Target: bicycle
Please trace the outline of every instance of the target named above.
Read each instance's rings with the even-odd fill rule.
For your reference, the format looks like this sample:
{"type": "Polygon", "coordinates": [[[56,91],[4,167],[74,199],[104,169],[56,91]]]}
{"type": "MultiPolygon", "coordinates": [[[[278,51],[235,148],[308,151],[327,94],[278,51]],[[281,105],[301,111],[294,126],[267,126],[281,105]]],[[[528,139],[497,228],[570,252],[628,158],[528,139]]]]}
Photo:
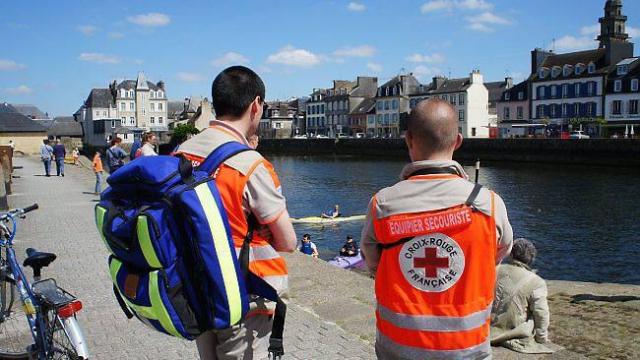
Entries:
{"type": "Polygon", "coordinates": [[[33,269],[33,285],[26,277],[13,249],[13,242],[17,229],[17,218],[24,219],[26,213],[38,209],[38,205],[34,204],[23,209],[15,209],[5,213],[0,213],[0,247],[4,248],[4,252],[0,252],[0,359],[29,359],[46,360],[69,359],[73,360],[88,359],[89,355],[86,343],[75,315],[82,309],[82,304],[77,298],[58,286],[54,279],[41,280],[41,271],[56,259],[56,254],[41,252],[31,248],[26,250],[27,256],[22,265],[33,269]]]}

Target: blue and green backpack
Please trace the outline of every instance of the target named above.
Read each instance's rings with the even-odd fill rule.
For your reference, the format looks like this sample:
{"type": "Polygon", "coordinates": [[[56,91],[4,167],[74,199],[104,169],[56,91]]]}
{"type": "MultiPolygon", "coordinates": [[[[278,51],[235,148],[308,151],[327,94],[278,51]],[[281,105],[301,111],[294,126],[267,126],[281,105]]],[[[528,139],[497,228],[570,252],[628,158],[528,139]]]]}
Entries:
{"type": "Polygon", "coordinates": [[[277,355],[283,355],[282,340],[285,308],[276,291],[248,270],[249,246],[252,237],[254,221],[249,220],[250,228],[238,259],[225,209],[212,174],[224,161],[237,154],[251,149],[237,142],[229,142],[217,148],[196,169],[185,157],[157,156],[141,157],[125,165],[108,178],[109,188],[102,193],[100,202],[95,207],[96,225],[107,248],[110,252],[109,265],[115,296],[128,318],[136,317],[149,326],[161,332],[191,341],[207,330],[228,328],[242,322],[249,308],[250,294],[258,295],[277,302],[270,350],[277,355]]]}

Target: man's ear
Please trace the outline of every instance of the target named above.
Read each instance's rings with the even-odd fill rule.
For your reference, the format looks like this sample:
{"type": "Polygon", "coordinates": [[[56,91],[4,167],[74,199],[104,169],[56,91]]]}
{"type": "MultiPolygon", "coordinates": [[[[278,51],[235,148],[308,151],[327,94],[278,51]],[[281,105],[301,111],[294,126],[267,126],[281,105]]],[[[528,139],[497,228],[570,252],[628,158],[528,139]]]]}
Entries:
{"type": "Polygon", "coordinates": [[[411,133],[408,131],[406,131],[405,134],[405,142],[407,146],[408,150],[411,150],[413,145],[412,146],[413,141],[413,137],[411,133]]]}
{"type": "Polygon", "coordinates": [[[259,96],[257,96],[252,102],[250,106],[250,115],[252,120],[254,116],[255,113],[256,115],[259,110],[259,107],[261,100],[259,96]]]}
{"type": "Polygon", "coordinates": [[[463,137],[461,133],[458,133],[457,137],[454,151],[459,149],[461,146],[463,142],[463,137]]]}

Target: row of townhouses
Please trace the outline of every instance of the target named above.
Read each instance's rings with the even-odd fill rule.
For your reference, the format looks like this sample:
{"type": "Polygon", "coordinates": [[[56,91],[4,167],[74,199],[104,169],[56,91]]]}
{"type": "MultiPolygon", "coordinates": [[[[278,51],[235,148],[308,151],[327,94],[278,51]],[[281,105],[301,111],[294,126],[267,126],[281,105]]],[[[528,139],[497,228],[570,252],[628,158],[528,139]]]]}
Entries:
{"type": "Polygon", "coordinates": [[[566,135],[568,130],[583,130],[587,135],[619,137],[628,136],[634,132],[634,126],[640,125],[639,101],[640,58],[634,56],[634,46],[626,32],[627,17],[623,14],[622,0],[609,0],[605,2],[604,16],[599,19],[601,29],[598,37],[599,45],[598,49],[566,53],[557,53],[540,49],[536,49],[531,52],[531,74],[527,79],[504,92],[497,105],[501,137],[513,137],[543,135],[566,135]]]}

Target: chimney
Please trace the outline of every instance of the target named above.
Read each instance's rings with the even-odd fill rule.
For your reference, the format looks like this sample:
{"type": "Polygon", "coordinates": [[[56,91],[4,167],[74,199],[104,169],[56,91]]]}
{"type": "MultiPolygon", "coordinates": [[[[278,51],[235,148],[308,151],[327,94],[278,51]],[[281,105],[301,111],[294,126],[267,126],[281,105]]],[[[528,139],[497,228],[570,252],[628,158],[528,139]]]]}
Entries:
{"type": "Polygon", "coordinates": [[[477,70],[473,70],[470,75],[470,80],[471,84],[483,84],[483,76],[480,71],[480,70],[475,69],[477,70]]]}
{"type": "Polygon", "coordinates": [[[553,52],[546,51],[540,48],[535,48],[531,53],[531,74],[535,74],[538,70],[542,63],[545,59],[548,56],[553,54],[553,52]]]}
{"type": "Polygon", "coordinates": [[[506,77],[505,80],[506,85],[505,88],[508,89],[512,88],[513,86],[513,78],[511,77],[506,77]]]}
{"type": "Polygon", "coordinates": [[[440,75],[433,77],[432,82],[432,83],[435,89],[437,89],[441,87],[445,83],[446,79],[444,76],[440,75]]]}

